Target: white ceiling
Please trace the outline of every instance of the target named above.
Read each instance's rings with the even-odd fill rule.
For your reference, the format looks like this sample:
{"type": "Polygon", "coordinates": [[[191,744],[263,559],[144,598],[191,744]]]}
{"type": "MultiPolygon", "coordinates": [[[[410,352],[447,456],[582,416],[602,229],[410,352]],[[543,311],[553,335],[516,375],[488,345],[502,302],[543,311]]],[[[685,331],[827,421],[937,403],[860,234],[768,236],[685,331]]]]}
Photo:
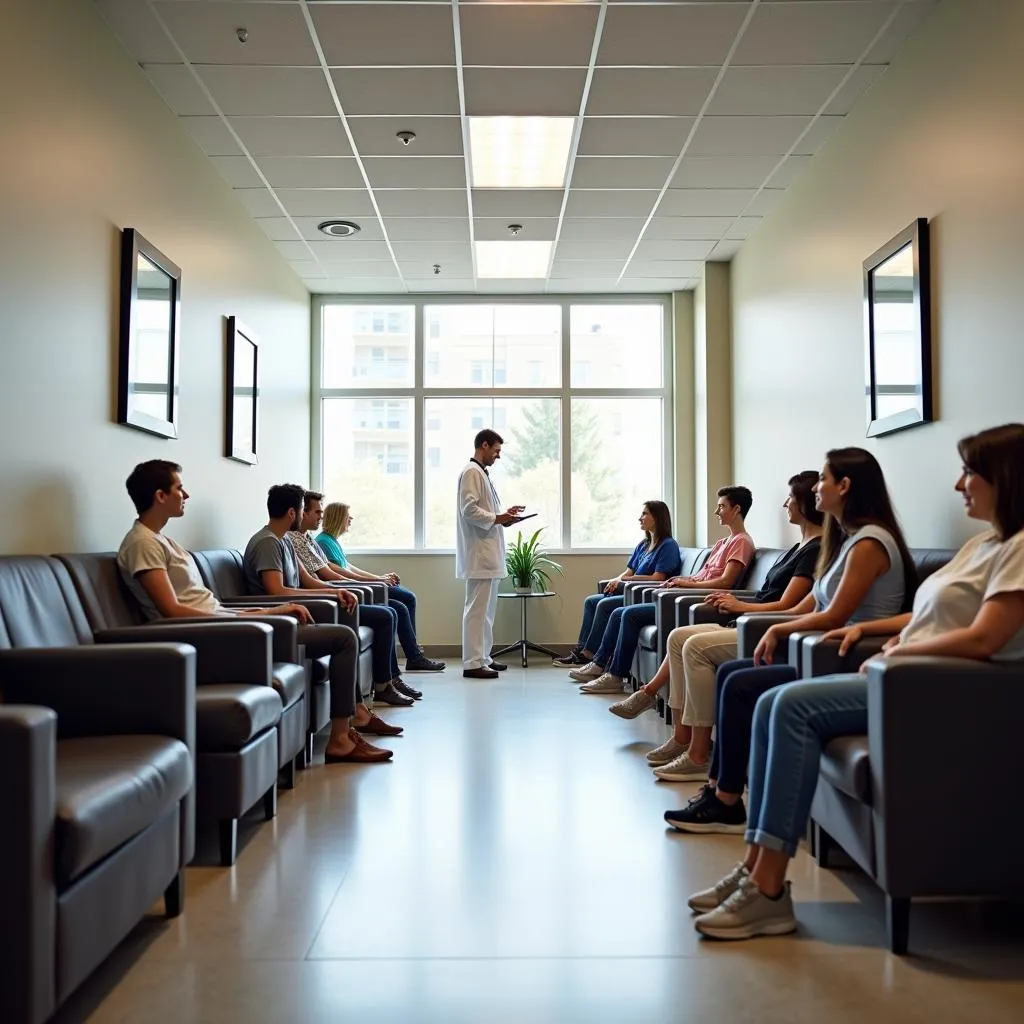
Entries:
{"type": "Polygon", "coordinates": [[[632,0],[557,2],[278,0],[94,0],[98,8],[174,112],[313,293],[484,292],[660,292],[694,288],[704,260],[729,260],[939,0],[719,0],[649,3],[632,0]],[[468,115],[570,115],[578,118],[567,190],[480,190],[467,187],[468,115]],[[472,241],[508,238],[512,222],[524,225],[519,237],[556,242],[546,281],[477,281],[472,241]],[[363,229],[352,239],[330,239],[316,229],[328,217],[355,220],[363,229]],[[415,131],[416,140],[406,148],[395,137],[399,130],[415,131]],[[249,33],[244,46],[235,33],[243,26],[249,33]]]}

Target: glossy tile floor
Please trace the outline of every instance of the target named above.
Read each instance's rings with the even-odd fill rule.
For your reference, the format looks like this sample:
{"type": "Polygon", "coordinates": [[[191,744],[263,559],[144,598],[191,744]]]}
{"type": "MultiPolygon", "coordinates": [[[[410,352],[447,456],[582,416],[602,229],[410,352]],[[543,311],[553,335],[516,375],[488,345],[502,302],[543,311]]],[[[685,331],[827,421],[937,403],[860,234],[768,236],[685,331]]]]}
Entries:
{"type": "MultiPolygon", "coordinates": [[[[687,837],[665,832],[661,812],[683,804],[697,787],[656,783],[641,754],[663,738],[664,727],[653,712],[628,723],[606,713],[611,697],[581,696],[563,673],[537,661],[528,671],[511,666],[498,682],[465,682],[454,666],[441,676],[415,676],[428,696],[415,707],[386,713],[407,729],[391,766],[313,766],[292,792],[282,792],[276,822],[246,821],[236,867],[197,866],[188,870],[186,912],[178,920],[146,919],[58,1016],[58,1021],[283,1024],[308,1021],[499,1024],[510,1022],[687,1022],[1024,1021],[1024,927],[1019,906],[940,903],[914,907],[910,958],[886,953],[881,896],[857,871],[822,872],[802,853],[792,871],[800,935],[728,945],[698,939],[683,897],[720,877],[742,848],[739,837],[687,837]]],[[[212,837],[201,839],[199,863],[215,863],[212,837]]]]}

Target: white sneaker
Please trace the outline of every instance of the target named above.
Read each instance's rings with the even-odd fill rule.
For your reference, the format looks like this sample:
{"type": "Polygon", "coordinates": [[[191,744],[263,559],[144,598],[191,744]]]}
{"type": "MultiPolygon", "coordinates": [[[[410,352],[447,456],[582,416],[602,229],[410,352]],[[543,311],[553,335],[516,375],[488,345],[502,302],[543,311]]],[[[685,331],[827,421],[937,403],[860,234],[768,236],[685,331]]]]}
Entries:
{"type": "Polygon", "coordinates": [[[653,766],[665,765],[677,758],[688,750],[688,744],[680,743],[672,737],[660,746],[648,752],[646,756],[647,761],[653,766]]]}
{"type": "Polygon", "coordinates": [[[591,682],[585,684],[580,687],[580,691],[588,694],[621,693],[624,685],[624,680],[620,677],[607,673],[603,673],[602,675],[591,682]]]}
{"type": "Polygon", "coordinates": [[[696,918],[694,923],[697,931],[708,937],[724,940],[741,940],[763,935],[781,935],[793,933],[797,928],[789,882],[785,882],[782,894],[775,900],[770,899],[762,893],[748,876],[741,880],[735,891],[713,910],[696,918]]]}
{"type": "Polygon", "coordinates": [[[644,689],[640,688],[628,697],[609,706],[608,710],[619,717],[626,719],[633,719],[642,713],[654,707],[656,702],[654,697],[650,696],[644,689]]]}
{"type": "Polygon", "coordinates": [[[742,881],[749,877],[749,872],[743,863],[739,861],[730,872],[710,888],[697,892],[690,896],[687,902],[691,910],[701,914],[707,913],[717,908],[738,889],[742,881]]]}
{"type": "Polygon", "coordinates": [[[700,765],[690,759],[688,751],[680,755],[665,765],[654,768],[654,773],[659,779],[672,782],[692,782],[708,780],[708,764],[700,765]]]}
{"type": "Polygon", "coordinates": [[[578,669],[570,670],[569,677],[579,682],[588,682],[596,679],[603,675],[605,671],[603,667],[591,661],[578,669]]]}

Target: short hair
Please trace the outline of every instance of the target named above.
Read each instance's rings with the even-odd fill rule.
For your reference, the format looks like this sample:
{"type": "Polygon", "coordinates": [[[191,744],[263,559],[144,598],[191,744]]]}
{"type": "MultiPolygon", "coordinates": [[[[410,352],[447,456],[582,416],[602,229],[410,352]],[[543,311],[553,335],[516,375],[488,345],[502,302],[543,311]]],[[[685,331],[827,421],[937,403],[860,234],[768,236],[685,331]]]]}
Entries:
{"type": "Polygon", "coordinates": [[[153,506],[156,492],[160,491],[169,492],[173,484],[173,474],[181,472],[182,466],[168,460],[154,459],[136,465],[126,481],[126,488],[138,514],[143,514],[153,506]]]}
{"type": "Polygon", "coordinates": [[[728,486],[720,488],[717,492],[717,496],[721,498],[725,498],[740,508],[741,517],[745,518],[752,506],[753,499],[751,490],[744,486],[728,486]]]}
{"type": "Polygon", "coordinates": [[[792,496],[798,504],[801,513],[804,518],[814,525],[821,526],[824,521],[824,513],[817,507],[814,489],[819,479],[819,471],[805,470],[791,477],[788,482],[792,496]]]}
{"type": "Polygon", "coordinates": [[[304,490],[303,486],[292,484],[283,484],[270,487],[268,491],[267,506],[269,517],[273,519],[282,517],[292,508],[302,511],[303,506],[304,490]]]}
{"type": "Polygon", "coordinates": [[[995,524],[1001,540],[1005,541],[1024,528],[1024,479],[1021,469],[1024,464],[1024,424],[1012,423],[988,429],[962,439],[957,447],[966,469],[980,476],[996,490],[995,524]]]}
{"type": "Polygon", "coordinates": [[[317,501],[322,502],[324,497],[323,493],[307,490],[303,494],[303,509],[307,508],[312,502],[317,501]]]}
{"type": "Polygon", "coordinates": [[[502,443],[504,439],[495,431],[489,428],[485,428],[477,433],[474,439],[474,448],[479,449],[485,445],[493,447],[495,444],[502,443]]]}

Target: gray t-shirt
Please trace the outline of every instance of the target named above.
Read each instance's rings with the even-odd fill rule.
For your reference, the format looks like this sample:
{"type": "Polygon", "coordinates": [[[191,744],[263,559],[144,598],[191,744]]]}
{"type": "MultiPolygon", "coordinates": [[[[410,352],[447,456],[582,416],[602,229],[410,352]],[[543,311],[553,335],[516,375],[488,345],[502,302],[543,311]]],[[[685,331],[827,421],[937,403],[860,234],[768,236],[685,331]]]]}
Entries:
{"type": "Polygon", "coordinates": [[[280,538],[268,527],[264,527],[249,540],[243,556],[243,569],[248,591],[252,594],[266,594],[260,573],[273,569],[282,573],[284,587],[296,589],[300,586],[299,568],[295,553],[289,541],[280,538]]]}
{"type": "Polygon", "coordinates": [[[848,621],[852,624],[891,617],[898,614],[903,610],[906,589],[904,566],[897,543],[891,534],[882,527],[870,524],[862,527],[844,541],[836,557],[830,566],[815,583],[813,589],[816,611],[821,611],[829,605],[838,590],[849,554],[855,545],[865,540],[875,540],[883,547],[889,559],[889,568],[874,581],[860,604],[848,621]]]}

